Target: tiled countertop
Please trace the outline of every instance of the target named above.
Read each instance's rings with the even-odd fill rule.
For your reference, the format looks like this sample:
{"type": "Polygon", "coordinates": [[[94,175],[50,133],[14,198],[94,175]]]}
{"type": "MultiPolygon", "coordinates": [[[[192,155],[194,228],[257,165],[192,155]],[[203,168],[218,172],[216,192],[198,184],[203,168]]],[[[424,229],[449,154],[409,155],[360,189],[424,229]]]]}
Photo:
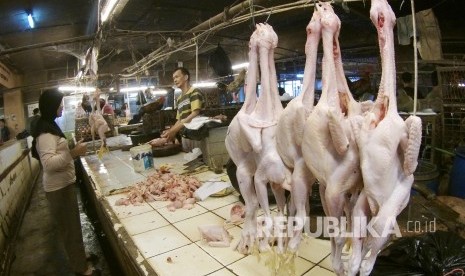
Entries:
{"type": "MultiPolygon", "coordinates": [[[[127,187],[145,179],[146,175],[151,174],[155,170],[149,170],[142,173],[133,172],[129,152],[119,150],[110,152],[100,160],[94,155],[86,156],[81,159],[84,169],[95,186],[94,190],[102,205],[106,206],[108,212],[114,219],[114,231],[123,231],[124,235],[118,234],[127,246],[134,247],[138,250],[130,250],[133,260],[141,267],[140,271],[155,271],[159,275],[251,275],[272,275],[271,271],[265,264],[267,258],[265,254],[261,254],[260,258],[252,255],[243,255],[234,250],[240,238],[242,224],[237,226],[229,225],[225,227],[233,237],[230,248],[210,247],[201,240],[197,226],[216,224],[223,225],[229,217],[231,207],[239,201],[237,193],[222,197],[210,197],[203,201],[197,202],[192,210],[179,209],[171,213],[166,207],[168,201],[146,202],[138,206],[116,206],[115,202],[120,198],[125,197],[126,193],[117,193],[127,187]],[[149,265],[150,269],[142,267],[149,265]]],[[[330,268],[330,241],[308,238],[301,243],[298,255],[295,259],[295,267],[296,275],[316,276],[335,275],[330,268]]],[[[182,164],[187,162],[183,160],[183,153],[173,156],[153,159],[156,167],[165,164],[171,167],[171,171],[178,173],[183,171],[182,164]]],[[[201,182],[220,176],[210,171],[195,175],[201,182]]]]}

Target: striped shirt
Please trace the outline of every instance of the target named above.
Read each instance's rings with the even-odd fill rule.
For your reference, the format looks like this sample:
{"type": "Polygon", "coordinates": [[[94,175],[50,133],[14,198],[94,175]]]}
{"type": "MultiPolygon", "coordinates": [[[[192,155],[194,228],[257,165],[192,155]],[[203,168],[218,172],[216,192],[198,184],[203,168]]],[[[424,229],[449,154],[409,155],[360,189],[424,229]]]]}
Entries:
{"type": "Polygon", "coordinates": [[[187,117],[194,111],[199,109],[203,109],[205,105],[204,97],[201,91],[197,88],[191,87],[185,94],[181,94],[177,99],[176,104],[177,102],[177,114],[176,119],[178,120],[183,119],[187,117]]]}

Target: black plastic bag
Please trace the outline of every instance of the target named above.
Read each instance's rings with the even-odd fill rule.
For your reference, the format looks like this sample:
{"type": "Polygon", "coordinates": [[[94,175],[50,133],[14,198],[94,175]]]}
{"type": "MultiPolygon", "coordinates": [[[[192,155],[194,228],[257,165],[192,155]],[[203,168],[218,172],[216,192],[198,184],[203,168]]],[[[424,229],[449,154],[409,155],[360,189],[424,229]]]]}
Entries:
{"type": "Polygon", "coordinates": [[[181,136],[192,140],[200,141],[205,138],[209,136],[209,128],[205,125],[204,125],[198,129],[189,129],[185,127],[181,130],[181,136]]]}
{"type": "Polygon", "coordinates": [[[211,67],[217,76],[227,76],[232,74],[231,63],[231,62],[228,56],[224,50],[220,45],[218,45],[214,52],[210,55],[208,62],[208,63],[211,67]]]}
{"type": "Polygon", "coordinates": [[[40,157],[37,150],[36,145],[36,138],[33,138],[31,149],[31,153],[32,157],[40,161],[40,157]]]}
{"type": "Polygon", "coordinates": [[[23,130],[23,131],[17,134],[16,137],[17,140],[24,139],[28,137],[29,135],[30,137],[30,133],[27,130],[23,130]]]}
{"type": "Polygon", "coordinates": [[[209,136],[209,129],[222,126],[224,125],[224,123],[214,122],[216,121],[211,121],[206,123],[198,129],[194,130],[195,129],[189,129],[185,127],[181,130],[181,136],[192,140],[200,141],[205,138],[209,136]]]}
{"type": "Polygon", "coordinates": [[[456,275],[462,275],[460,269],[465,271],[465,240],[456,234],[451,232],[437,231],[418,236],[401,238],[395,241],[381,252],[378,257],[371,275],[376,276],[424,275],[428,276],[437,275],[444,275],[456,269],[457,273],[448,274],[449,276],[456,275]]]}

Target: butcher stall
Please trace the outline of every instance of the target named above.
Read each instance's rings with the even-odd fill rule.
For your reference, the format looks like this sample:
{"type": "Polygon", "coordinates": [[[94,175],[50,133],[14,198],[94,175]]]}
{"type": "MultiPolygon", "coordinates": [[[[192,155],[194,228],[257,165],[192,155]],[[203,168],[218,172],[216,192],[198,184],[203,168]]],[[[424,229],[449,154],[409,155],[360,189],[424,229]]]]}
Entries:
{"type": "MultiPolygon", "coordinates": [[[[82,178],[89,206],[98,221],[105,238],[124,275],[180,275],[188,273],[192,275],[273,275],[273,253],[241,254],[234,249],[239,241],[243,225],[242,221],[231,222],[231,213],[234,206],[241,206],[239,193],[230,188],[231,182],[225,170],[215,172],[198,159],[185,161],[186,153],[153,158],[153,168],[139,172],[134,169],[134,162],[128,149],[131,142],[127,136],[121,135],[107,139],[111,151],[99,159],[97,155],[90,153],[80,159],[82,178]],[[191,177],[197,179],[202,186],[227,187],[209,196],[201,193],[202,200],[198,199],[190,208],[170,209],[171,200],[159,200],[151,201],[146,199],[126,205],[118,204],[128,198],[133,186],[146,182],[151,176],[159,174],[162,169],[179,177],[191,177]],[[213,227],[224,229],[225,243],[220,243],[221,246],[211,246],[206,236],[202,235],[198,228],[213,227]],[[192,268],[192,262],[196,263],[194,271],[192,268]]],[[[443,219],[455,220],[457,213],[445,213],[441,203],[436,200],[428,200],[421,196],[413,195],[409,206],[397,217],[402,236],[415,236],[428,231],[446,230],[449,225],[443,224],[443,219]]],[[[293,275],[335,275],[331,270],[330,252],[331,248],[329,240],[311,235],[302,241],[292,265],[286,269],[294,271],[293,275]]],[[[325,215],[314,208],[310,218],[310,234],[317,232],[318,219],[325,215]]],[[[318,184],[315,184],[311,202],[312,206],[316,206],[318,184]]],[[[276,204],[271,204],[272,215],[277,216],[276,204]]],[[[88,145],[90,151],[92,147],[91,141],[88,145]]],[[[97,140],[95,147],[99,147],[97,140]]],[[[258,216],[263,214],[260,210],[258,216]]]]}
{"type": "MultiPolygon", "coordinates": [[[[205,165],[192,165],[196,160],[186,162],[184,153],[153,159],[154,168],[138,172],[134,170],[131,152],[116,148],[125,148],[128,138],[122,135],[108,138],[108,144],[113,150],[106,154],[100,159],[94,153],[81,158],[83,180],[91,209],[95,209],[95,213],[113,253],[125,275],[225,275],[271,275],[270,253],[244,255],[234,250],[239,240],[243,223],[239,220],[231,223],[231,211],[233,206],[241,206],[238,193],[230,188],[230,181],[225,171],[215,173],[205,165]],[[162,170],[178,177],[191,177],[197,179],[202,186],[219,187],[228,187],[210,196],[205,196],[208,191],[200,195],[203,199],[196,202],[189,208],[169,209],[170,201],[150,201],[146,199],[125,206],[117,203],[129,198],[131,187],[148,179],[162,170]],[[198,228],[215,227],[224,230],[224,240],[220,241],[220,246],[214,246],[207,234],[201,234],[198,228]]],[[[308,238],[300,246],[295,262],[295,275],[333,275],[329,259],[330,249],[329,240],[308,238]]],[[[275,206],[271,204],[271,209],[275,210],[275,206]]]]}

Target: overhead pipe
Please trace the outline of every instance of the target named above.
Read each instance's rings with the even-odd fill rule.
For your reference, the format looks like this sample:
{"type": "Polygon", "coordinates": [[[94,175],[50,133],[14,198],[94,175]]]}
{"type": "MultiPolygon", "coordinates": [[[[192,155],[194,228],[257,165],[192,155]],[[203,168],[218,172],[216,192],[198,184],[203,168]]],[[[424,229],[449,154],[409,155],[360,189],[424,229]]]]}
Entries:
{"type": "MultiPolygon", "coordinates": [[[[64,44],[69,44],[71,43],[93,41],[96,36],[96,33],[93,34],[77,37],[55,41],[40,43],[13,48],[2,50],[0,52],[0,57],[6,55],[24,51],[52,46],[56,46],[64,44]]],[[[129,0],[120,0],[117,5],[114,9],[112,16],[113,17],[121,13],[123,9],[129,0]]],[[[91,15],[89,23],[86,28],[86,34],[91,29],[95,27],[91,24],[96,18],[91,15]]],[[[95,13],[95,8],[92,8],[92,13],[95,13]]],[[[118,36],[120,35],[115,35],[118,36]]]]}
{"type": "Polygon", "coordinates": [[[208,30],[213,26],[219,23],[222,23],[228,20],[224,17],[227,11],[228,17],[233,17],[238,14],[246,10],[249,10],[251,6],[256,5],[261,5],[265,3],[270,2],[269,0],[246,0],[228,9],[225,9],[225,11],[215,16],[187,31],[187,33],[195,33],[204,31],[208,30]]]}
{"type": "MultiPolygon", "coordinates": [[[[227,12],[229,18],[231,18],[240,13],[246,10],[249,10],[251,6],[265,6],[266,2],[267,3],[273,2],[268,0],[246,0],[236,5],[215,16],[187,31],[187,33],[195,33],[205,31],[218,24],[225,22],[225,13],[227,12]]],[[[309,0],[301,0],[293,3],[297,5],[300,4],[307,6],[314,6],[309,0]]],[[[347,3],[350,2],[360,2],[365,0],[343,0],[347,3]]]]}
{"type": "MultiPolygon", "coordinates": [[[[189,30],[185,33],[194,34],[200,32],[204,32],[214,26],[225,22],[225,12],[227,11],[229,17],[233,17],[241,12],[249,9],[251,5],[259,5],[270,1],[268,0],[246,0],[226,10],[222,13],[218,14],[189,30]]],[[[136,71],[138,67],[144,66],[160,53],[167,50],[167,45],[164,45],[154,51],[136,62],[132,65],[122,70],[133,74],[135,70],[136,71]]],[[[196,44],[194,43],[189,46],[195,46],[196,44]]],[[[183,46],[186,47],[185,43],[183,46]]],[[[301,2],[306,2],[306,0],[301,2]]]]}
{"type": "MultiPolygon", "coordinates": [[[[149,64],[153,59],[168,55],[166,54],[159,54],[164,52],[173,53],[180,50],[178,49],[169,52],[169,47],[165,44],[136,62],[132,65],[123,69],[122,72],[128,72],[132,75],[136,74],[139,69],[138,68],[144,67],[145,70],[155,64],[149,64]]],[[[186,33],[194,35],[194,38],[198,38],[203,34],[197,35],[195,33],[204,33],[215,27],[220,26],[226,22],[225,17],[225,11],[213,17],[191,29],[185,32],[186,33]]],[[[259,5],[270,1],[268,0],[246,0],[236,5],[227,10],[228,15],[229,18],[233,18],[241,12],[250,9],[251,5],[259,5]]],[[[294,7],[298,6],[303,8],[315,5],[308,0],[301,0],[291,3],[294,7]]],[[[184,48],[193,47],[195,46],[195,41],[189,39],[177,44],[176,46],[180,46],[184,48]]],[[[359,2],[365,0],[343,0],[346,2],[359,2]]],[[[280,6],[272,6],[276,8],[280,6]]],[[[221,28],[225,28],[228,26],[224,26],[221,28]]]]}
{"type": "Polygon", "coordinates": [[[83,36],[67,39],[56,41],[41,43],[24,46],[13,48],[7,49],[0,51],[0,57],[6,55],[19,52],[30,50],[34,49],[47,47],[52,46],[56,46],[64,44],[68,44],[78,42],[90,41],[94,39],[93,35],[89,35],[91,36],[83,36]]]}

